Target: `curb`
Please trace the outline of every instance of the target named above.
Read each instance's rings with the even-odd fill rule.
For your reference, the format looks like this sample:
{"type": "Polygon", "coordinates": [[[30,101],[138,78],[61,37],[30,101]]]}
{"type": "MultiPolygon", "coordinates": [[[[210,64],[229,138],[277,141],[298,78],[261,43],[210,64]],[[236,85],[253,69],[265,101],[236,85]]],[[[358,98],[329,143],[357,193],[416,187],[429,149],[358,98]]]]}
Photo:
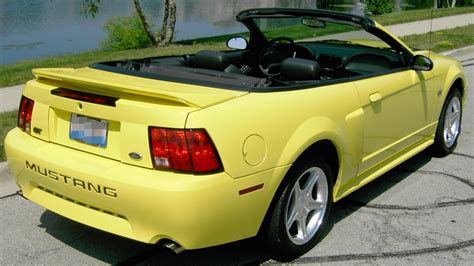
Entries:
{"type": "Polygon", "coordinates": [[[446,56],[450,56],[454,57],[454,56],[459,58],[460,57],[466,56],[467,54],[472,53],[474,52],[474,45],[470,46],[469,46],[453,50],[449,51],[443,52],[441,54],[446,56]]]}

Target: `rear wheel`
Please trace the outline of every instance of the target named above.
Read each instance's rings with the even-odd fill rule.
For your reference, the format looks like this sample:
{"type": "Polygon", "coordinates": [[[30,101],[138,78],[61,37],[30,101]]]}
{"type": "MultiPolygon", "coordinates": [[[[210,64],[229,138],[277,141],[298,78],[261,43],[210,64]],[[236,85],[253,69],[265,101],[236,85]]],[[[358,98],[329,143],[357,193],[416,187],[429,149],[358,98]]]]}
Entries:
{"type": "Polygon", "coordinates": [[[457,145],[457,141],[461,131],[462,108],[461,99],[461,94],[458,89],[453,89],[448,95],[444,104],[440,117],[435,137],[435,142],[433,145],[434,153],[439,156],[445,156],[453,152],[457,145]]]}
{"type": "Polygon", "coordinates": [[[286,183],[281,195],[278,200],[273,211],[269,222],[267,234],[267,240],[271,253],[273,253],[276,259],[283,261],[290,261],[300,256],[315,246],[319,239],[322,230],[327,223],[328,218],[332,203],[332,174],[329,165],[321,158],[315,158],[295,163],[288,173],[285,179],[286,183]]]}

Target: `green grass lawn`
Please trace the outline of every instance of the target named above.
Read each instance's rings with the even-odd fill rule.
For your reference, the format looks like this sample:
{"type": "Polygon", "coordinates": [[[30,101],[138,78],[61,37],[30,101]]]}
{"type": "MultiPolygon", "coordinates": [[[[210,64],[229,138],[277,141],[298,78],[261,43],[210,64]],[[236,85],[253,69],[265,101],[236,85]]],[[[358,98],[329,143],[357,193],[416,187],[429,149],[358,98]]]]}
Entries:
{"type": "Polygon", "coordinates": [[[0,113],[0,162],[2,162],[6,160],[4,149],[4,140],[6,135],[8,131],[15,127],[17,123],[17,111],[13,111],[13,112],[0,113]]]}
{"type": "MultiPolygon", "coordinates": [[[[474,45],[474,24],[469,25],[452,29],[433,32],[431,39],[431,51],[439,52],[456,49],[471,45],[474,45]]],[[[406,36],[401,38],[406,44],[412,47],[423,49],[428,49],[429,34],[421,34],[419,35],[414,35],[406,36]]]]}

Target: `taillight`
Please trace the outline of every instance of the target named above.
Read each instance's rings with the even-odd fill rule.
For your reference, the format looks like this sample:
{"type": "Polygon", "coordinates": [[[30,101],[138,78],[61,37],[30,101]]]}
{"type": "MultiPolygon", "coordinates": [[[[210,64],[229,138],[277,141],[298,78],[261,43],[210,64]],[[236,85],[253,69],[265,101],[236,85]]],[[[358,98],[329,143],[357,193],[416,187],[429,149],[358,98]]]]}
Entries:
{"type": "Polygon", "coordinates": [[[31,122],[33,109],[34,105],[34,101],[24,96],[22,96],[20,103],[20,105],[18,117],[18,126],[21,130],[26,132],[30,134],[31,130],[31,122]]]}
{"type": "Polygon", "coordinates": [[[149,130],[151,155],[155,169],[169,169],[183,172],[204,173],[215,172],[223,169],[222,167],[219,156],[212,141],[204,129],[191,129],[184,130],[150,127],[149,130]]]}

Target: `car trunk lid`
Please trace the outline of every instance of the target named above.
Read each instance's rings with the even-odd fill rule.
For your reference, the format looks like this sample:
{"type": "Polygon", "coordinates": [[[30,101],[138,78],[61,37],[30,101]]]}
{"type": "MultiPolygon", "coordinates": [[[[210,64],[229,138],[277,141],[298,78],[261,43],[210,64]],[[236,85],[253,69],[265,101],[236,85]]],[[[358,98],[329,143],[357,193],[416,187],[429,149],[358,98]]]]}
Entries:
{"type": "Polygon", "coordinates": [[[35,101],[32,120],[33,136],[61,145],[126,163],[144,167],[152,168],[150,152],[148,130],[150,126],[166,128],[185,128],[187,116],[190,112],[240,96],[247,92],[218,89],[135,77],[86,68],[81,69],[34,69],[36,80],[28,82],[24,91],[25,96],[35,101]],[[111,99],[112,103],[108,102],[104,103],[103,99],[111,99]]]}

